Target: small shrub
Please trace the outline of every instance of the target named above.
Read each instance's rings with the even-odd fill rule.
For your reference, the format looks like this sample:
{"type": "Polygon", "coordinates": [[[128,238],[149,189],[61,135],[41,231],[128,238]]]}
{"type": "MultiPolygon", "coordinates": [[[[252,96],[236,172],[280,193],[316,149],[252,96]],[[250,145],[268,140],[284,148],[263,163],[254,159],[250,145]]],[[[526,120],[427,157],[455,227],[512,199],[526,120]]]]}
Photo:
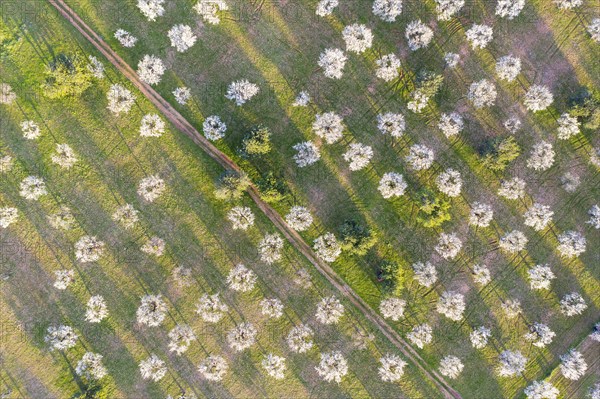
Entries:
{"type": "Polygon", "coordinates": [[[572,105],[569,111],[569,114],[574,117],[582,118],[583,124],[582,126],[586,129],[594,130],[600,128],[600,91],[594,90],[589,90],[585,89],[584,92],[572,101],[572,105]]]}
{"type": "Polygon", "coordinates": [[[446,221],[452,220],[449,210],[451,206],[449,202],[443,199],[425,193],[422,197],[421,204],[417,216],[417,220],[423,227],[430,228],[435,228],[441,226],[446,221]]]}
{"type": "Polygon", "coordinates": [[[46,67],[45,80],[43,84],[44,93],[48,98],[57,99],[72,96],[76,97],[82,94],[92,83],[92,74],[87,67],[87,62],[84,58],[77,55],[72,55],[60,54],[46,67]]]}
{"type": "Polygon", "coordinates": [[[255,129],[254,129],[246,135],[242,142],[242,152],[247,155],[252,156],[259,156],[267,154],[271,151],[272,147],[270,141],[271,133],[268,128],[264,127],[260,127],[255,129]]]}
{"type": "Polygon", "coordinates": [[[340,228],[340,232],[342,240],[342,249],[354,255],[365,255],[368,251],[368,250],[374,246],[377,240],[368,228],[358,224],[356,221],[351,220],[345,222],[340,228]]]}
{"type": "Polygon", "coordinates": [[[382,288],[385,293],[392,293],[401,291],[404,286],[404,284],[406,277],[403,270],[397,262],[391,261],[385,261],[378,266],[377,278],[382,284],[382,288]]]}
{"type": "Polygon", "coordinates": [[[217,184],[215,191],[215,195],[217,199],[225,201],[233,201],[241,198],[245,190],[250,186],[251,182],[250,178],[244,173],[239,173],[232,171],[227,171],[222,175],[217,184]]]}
{"type": "Polygon", "coordinates": [[[261,197],[265,202],[270,203],[275,203],[280,202],[286,198],[288,194],[288,190],[283,179],[277,176],[273,172],[269,172],[268,174],[264,176],[259,180],[257,184],[261,197]]]}
{"type": "Polygon", "coordinates": [[[496,141],[493,145],[491,151],[486,154],[483,160],[483,165],[487,168],[494,171],[501,172],[505,170],[510,163],[520,155],[521,149],[513,136],[510,136],[500,141],[496,141]]]}

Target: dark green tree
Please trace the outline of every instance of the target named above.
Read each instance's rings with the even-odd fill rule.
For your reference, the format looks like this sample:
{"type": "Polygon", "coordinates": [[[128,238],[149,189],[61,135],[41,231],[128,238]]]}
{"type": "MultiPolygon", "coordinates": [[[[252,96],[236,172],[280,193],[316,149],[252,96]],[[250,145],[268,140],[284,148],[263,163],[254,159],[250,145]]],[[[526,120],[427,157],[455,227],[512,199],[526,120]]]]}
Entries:
{"type": "Polygon", "coordinates": [[[250,178],[243,172],[239,173],[232,171],[226,171],[220,178],[216,185],[215,196],[219,199],[225,201],[233,201],[241,198],[245,190],[250,186],[251,182],[250,178]]]}
{"type": "Polygon", "coordinates": [[[396,292],[401,290],[404,285],[405,278],[404,273],[402,269],[397,262],[391,261],[384,261],[379,267],[377,275],[378,280],[382,283],[383,292],[388,293],[396,292]]]}
{"type": "Polygon", "coordinates": [[[270,139],[271,133],[269,129],[265,127],[259,127],[254,129],[245,136],[242,142],[242,150],[246,155],[253,156],[259,156],[264,155],[270,152],[272,148],[270,139]]]}
{"type": "Polygon", "coordinates": [[[21,25],[12,29],[5,25],[0,26],[0,57],[9,57],[17,55],[18,47],[23,40],[23,34],[20,32],[27,33],[27,28],[25,24],[21,24],[21,25]]]}
{"type": "Polygon", "coordinates": [[[441,198],[436,197],[428,193],[424,193],[421,198],[421,204],[417,216],[417,220],[423,227],[430,228],[440,227],[445,221],[451,220],[451,216],[449,211],[451,206],[449,202],[441,198]]]}
{"type": "Polygon", "coordinates": [[[572,100],[572,105],[569,111],[570,116],[581,118],[583,122],[583,128],[593,130],[600,128],[600,91],[593,89],[589,90],[585,89],[581,95],[572,100]]]}
{"type": "Polygon", "coordinates": [[[348,220],[339,228],[342,242],[341,244],[342,249],[356,255],[365,255],[369,249],[373,247],[377,241],[376,237],[372,233],[368,227],[364,227],[353,220],[348,220]]]}
{"type": "Polygon", "coordinates": [[[491,170],[500,172],[504,171],[509,164],[520,155],[521,149],[513,136],[510,136],[501,140],[497,140],[493,143],[491,148],[482,160],[485,167],[491,170]]]}
{"type": "Polygon", "coordinates": [[[270,203],[274,203],[279,202],[286,198],[288,194],[288,190],[285,184],[284,180],[276,176],[273,172],[269,172],[258,181],[257,185],[262,199],[266,202],[270,203]]]}
{"type": "Polygon", "coordinates": [[[444,79],[443,75],[428,71],[422,71],[417,78],[417,90],[421,93],[426,97],[431,98],[437,94],[441,87],[443,83],[444,79]]]}
{"type": "Polygon", "coordinates": [[[64,54],[60,54],[46,67],[45,80],[43,84],[43,91],[46,96],[53,99],[63,98],[69,96],[77,97],[92,85],[92,73],[88,70],[86,60],[78,54],[70,55],[64,54]]]}

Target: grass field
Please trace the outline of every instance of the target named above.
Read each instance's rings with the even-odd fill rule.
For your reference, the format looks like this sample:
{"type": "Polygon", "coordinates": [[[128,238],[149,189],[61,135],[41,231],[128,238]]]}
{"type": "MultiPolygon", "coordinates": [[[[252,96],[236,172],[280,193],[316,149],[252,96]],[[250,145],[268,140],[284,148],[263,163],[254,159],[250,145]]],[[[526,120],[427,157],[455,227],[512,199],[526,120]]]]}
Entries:
{"type": "MultiPolygon", "coordinates": [[[[577,11],[557,12],[551,1],[530,1],[515,21],[496,19],[492,2],[469,2],[459,16],[447,22],[435,21],[435,2],[406,2],[396,23],[386,23],[373,16],[369,1],[343,2],[329,18],[314,15],[316,2],[233,2],[219,25],[206,25],[191,9],[191,1],[171,1],[158,21],[147,22],[132,2],[79,1],[66,2],[134,68],[146,53],[163,58],[168,70],[155,89],[200,130],[206,116],[218,114],[228,126],[227,137],[216,144],[255,179],[271,170],[281,172],[292,194],[273,206],[284,216],[292,205],[308,206],[316,219],[313,227],[302,234],[308,243],[326,231],[335,232],[347,218],[369,226],[379,240],[365,257],[344,255],[331,266],[374,309],[385,296],[376,270],[383,260],[396,260],[408,278],[395,294],[408,301],[405,318],[392,324],[403,336],[416,325],[427,322],[434,328],[434,343],[418,351],[433,370],[449,354],[462,358],[466,370],[450,384],[465,398],[520,398],[529,382],[548,378],[566,397],[581,398],[600,375],[598,345],[584,340],[600,317],[600,234],[586,223],[588,210],[600,199],[599,169],[587,160],[599,144],[598,131],[587,130],[567,141],[556,140],[556,121],[582,86],[597,87],[600,79],[599,46],[587,37],[585,26],[600,10],[589,0],[577,11]],[[451,220],[438,229],[424,229],[415,220],[420,188],[435,190],[434,177],[449,166],[461,172],[464,182],[462,195],[451,200],[451,220]],[[354,22],[367,24],[375,34],[374,46],[362,55],[350,54],[342,81],[326,79],[315,63],[323,48],[344,46],[340,30],[354,22]],[[321,147],[321,162],[300,170],[292,160],[294,143],[316,139],[311,127],[317,112],[337,111],[347,127],[342,143],[321,147]],[[497,82],[498,100],[492,108],[475,111],[466,98],[469,83],[494,76],[495,60],[509,52],[523,58],[523,70],[514,84],[497,82]],[[514,114],[524,123],[516,138],[524,153],[501,174],[482,167],[481,148],[491,139],[508,136],[501,123],[514,114]],[[405,108],[416,73],[425,68],[443,73],[445,82],[436,102],[419,116],[405,108]],[[240,156],[238,149],[244,135],[259,123],[272,129],[274,149],[267,159],[257,161],[240,156]],[[558,372],[559,355],[582,344],[590,368],[582,381],[570,382],[558,372]],[[436,300],[444,290],[456,290],[466,296],[465,319],[455,323],[435,312],[436,300]],[[419,18],[436,28],[429,48],[410,53],[404,38],[405,24],[419,18]],[[494,371],[500,351],[519,349],[529,360],[523,376],[501,379],[494,371]],[[540,138],[554,143],[557,163],[544,173],[526,168],[526,155],[540,138]],[[550,86],[555,99],[551,109],[533,115],[522,106],[523,94],[535,82],[550,86]],[[587,251],[573,260],[562,259],[556,250],[558,234],[566,230],[579,230],[587,238],[587,251]],[[374,78],[375,58],[393,52],[401,57],[403,78],[390,85],[374,78]],[[550,205],[556,214],[551,225],[539,233],[523,224],[522,214],[534,201],[550,205]],[[342,156],[351,141],[372,145],[375,155],[367,169],[351,173],[342,156]],[[391,171],[402,173],[409,184],[408,195],[385,201],[376,189],[383,173],[391,171]],[[241,108],[224,97],[229,82],[245,78],[260,85],[260,94],[241,108]],[[437,154],[433,168],[414,173],[403,159],[413,143],[428,144],[437,154]],[[166,33],[176,23],[190,24],[200,40],[182,55],[170,47],[166,33]],[[406,116],[407,132],[395,140],[378,132],[376,118],[380,112],[399,112],[406,116]],[[540,263],[549,263],[557,277],[550,291],[530,291],[526,269],[540,263]],[[440,232],[456,232],[463,241],[463,251],[453,262],[442,259],[433,250],[440,232]],[[463,33],[475,22],[494,25],[494,39],[485,50],[471,50],[463,33]],[[552,344],[542,350],[521,339],[533,322],[546,322],[557,334],[552,344]],[[441,113],[457,110],[464,116],[466,127],[459,137],[448,140],[436,126],[441,113]],[[430,260],[441,275],[433,289],[423,288],[412,279],[411,263],[430,260]],[[466,222],[474,201],[488,201],[495,210],[491,227],[475,229],[466,222]],[[501,179],[517,176],[527,181],[527,196],[517,202],[496,196],[501,179]],[[510,256],[498,249],[499,238],[517,228],[530,238],[526,250],[510,256]],[[572,290],[581,293],[589,306],[582,315],[567,318],[560,313],[559,300],[572,290]],[[492,340],[484,350],[473,349],[468,334],[480,324],[492,329],[492,340]],[[476,262],[488,265],[493,281],[482,289],[473,283],[470,270],[476,262]],[[508,298],[520,299],[523,311],[518,319],[507,319],[500,306],[508,298]],[[578,175],[582,183],[573,194],[560,188],[560,177],[568,170],[578,175]],[[133,49],[124,49],[112,35],[121,27],[140,39],[133,49]],[[190,87],[194,100],[186,107],[176,103],[171,92],[178,86],[190,87]],[[307,109],[291,106],[300,90],[308,90],[313,100],[307,109]],[[461,54],[459,68],[444,68],[445,52],[461,54]]],[[[395,348],[379,334],[366,351],[352,350],[352,335],[356,328],[378,333],[349,303],[342,324],[316,332],[319,351],[338,349],[348,354],[351,376],[338,385],[321,382],[313,369],[319,358],[315,350],[307,356],[290,354],[282,338],[294,324],[312,319],[318,299],[335,291],[313,271],[314,288],[305,291],[292,283],[296,269],[313,269],[299,254],[287,245],[284,262],[273,267],[259,263],[255,247],[264,234],[275,230],[248,198],[243,201],[257,216],[256,227],[245,234],[232,230],[225,217],[228,207],[216,201],[211,191],[221,169],[172,126],[160,139],[138,137],[139,119],[153,108],[140,94],[128,117],[114,118],[105,107],[108,84],[125,80],[105,62],[108,76],[76,99],[48,100],[39,91],[41,73],[55,54],[77,51],[100,56],[45,2],[14,3],[3,9],[3,39],[13,47],[0,63],[0,80],[11,84],[19,96],[16,106],[1,107],[2,150],[18,160],[11,173],[2,175],[1,203],[20,209],[20,223],[0,232],[3,244],[3,324],[7,325],[1,378],[14,397],[71,397],[82,390],[72,368],[87,347],[103,354],[111,376],[102,384],[106,397],[164,397],[182,388],[206,397],[436,397],[438,391],[411,365],[399,384],[379,383],[376,366],[379,357],[395,348]],[[162,327],[142,330],[135,325],[135,311],[143,294],[161,292],[169,301],[169,320],[162,327]],[[222,292],[233,311],[213,329],[203,325],[193,310],[200,294],[222,292]],[[48,324],[72,324],[80,333],[82,344],[62,355],[48,351],[42,339],[48,324]],[[225,352],[233,371],[220,385],[201,383],[195,368],[201,359],[214,352],[225,352]],[[259,326],[258,346],[242,354],[230,353],[223,335],[243,319],[259,326]],[[72,247],[83,234],[95,234],[107,242],[108,254],[96,265],[75,264],[72,247]],[[224,284],[229,268],[240,262],[250,265],[259,276],[259,290],[235,295],[224,284]],[[181,357],[168,354],[166,332],[183,320],[196,330],[199,342],[181,357]],[[285,353],[290,371],[284,383],[273,383],[259,368],[260,357],[269,351],[285,353]],[[154,352],[169,363],[169,375],[158,383],[148,383],[140,378],[136,363],[154,352]],[[157,173],[167,182],[167,193],[154,204],[143,203],[135,193],[138,180],[157,173]],[[18,193],[20,180],[33,173],[45,178],[50,194],[37,203],[23,200],[18,193]],[[68,204],[76,214],[77,228],[63,235],[47,225],[45,216],[62,204],[68,204]],[[82,319],[88,297],[99,293],[108,299],[109,320],[93,327],[82,319]],[[48,160],[57,143],[69,142],[81,160],[65,174],[48,160]],[[126,202],[141,210],[142,224],[126,232],[111,220],[112,211],[126,202]],[[266,321],[258,309],[258,300],[272,296],[280,297],[288,310],[282,320],[266,321]],[[77,281],[67,292],[58,292],[52,286],[52,271],[71,265],[78,269],[77,281]],[[169,274],[178,264],[193,268],[196,281],[192,288],[178,289],[169,274]],[[167,254],[157,260],[137,250],[153,234],[167,241],[167,254]],[[43,136],[34,143],[23,139],[18,124],[27,118],[39,122],[43,136]]]]}
{"type": "MultiPolygon", "coordinates": [[[[313,287],[307,290],[293,284],[296,271],[310,266],[291,247],[286,249],[283,263],[271,267],[257,263],[256,243],[274,227],[255,209],[256,225],[249,233],[234,232],[224,220],[226,210],[212,198],[212,183],[221,169],[172,128],[159,140],[141,140],[137,131],[140,117],[153,108],[139,95],[135,110],[127,119],[113,119],[103,105],[108,82],[88,91],[80,100],[48,101],[35,89],[45,61],[40,56],[78,49],[90,51],[82,41],[67,30],[64,21],[49,15],[29,25],[26,15],[17,15],[3,26],[26,37],[18,47],[18,57],[3,60],[2,78],[12,81],[19,95],[18,107],[2,113],[2,151],[18,159],[10,174],[2,179],[2,203],[17,205],[21,211],[19,228],[3,230],[3,324],[3,392],[13,392],[6,397],[72,397],[82,389],[72,370],[81,355],[89,350],[103,354],[111,376],[100,393],[106,397],[165,397],[182,389],[211,397],[252,397],[256,392],[269,397],[321,395],[362,397],[394,395],[398,390],[407,397],[436,397],[437,393],[414,368],[400,385],[377,385],[376,367],[363,368],[358,365],[377,362],[380,354],[394,349],[350,304],[342,322],[334,327],[315,326],[317,346],[348,352],[353,382],[342,385],[318,383],[312,363],[319,358],[317,353],[291,358],[286,383],[273,383],[257,368],[264,351],[288,351],[283,337],[294,324],[311,319],[318,299],[335,293],[317,273],[312,273],[313,287]],[[160,292],[169,300],[169,319],[162,328],[144,330],[135,325],[135,311],[143,294],[160,292]],[[64,355],[48,352],[43,339],[47,325],[60,323],[73,325],[80,334],[81,345],[64,355]],[[200,382],[195,366],[209,353],[223,353],[229,358],[233,376],[214,387],[200,382]],[[240,321],[249,321],[261,327],[257,349],[241,354],[229,353],[223,336],[240,321]],[[81,235],[92,232],[105,240],[111,251],[95,265],[78,265],[73,258],[73,245],[81,235]],[[214,326],[203,323],[194,311],[197,298],[203,293],[221,292],[231,309],[225,320],[214,326]],[[258,290],[238,295],[226,289],[225,278],[230,268],[241,262],[251,266],[259,276],[258,290]],[[168,354],[166,333],[178,322],[186,322],[195,329],[198,343],[183,356],[168,354]],[[168,191],[156,204],[144,204],[135,193],[138,180],[150,173],[158,173],[167,181],[168,191]],[[158,384],[143,382],[137,370],[137,363],[154,352],[169,363],[169,375],[158,384]],[[45,177],[50,194],[34,205],[19,197],[19,182],[30,173],[45,177]],[[78,166],[63,174],[48,159],[56,143],[69,142],[80,157],[78,166]],[[82,320],[88,297],[99,294],[107,298],[111,316],[97,327],[82,320]],[[45,215],[55,211],[59,205],[66,204],[74,211],[78,227],[62,235],[47,224],[45,215]],[[125,232],[110,216],[117,206],[128,202],[141,210],[141,226],[125,232]],[[263,297],[280,297],[287,307],[281,320],[269,321],[259,313],[258,303],[263,297]],[[77,267],[76,281],[65,294],[52,288],[53,271],[70,266],[77,267]],[[137,249],[152,235],[160,235],[167,243],[167,254],[156,260],[137,249]],[[23,141],[18,123],[26,117],[39,121],[44,135],[34,143],[23,141]],[[193,287],[179,288],[169,273],[178,265],[193,269],[193,287]],[[365,351],[352,351],[352,336],[361,330],[378,335],[365,351]]],[[[107,80],[123,81],[115,71],[109,70],[107,80]]]]}

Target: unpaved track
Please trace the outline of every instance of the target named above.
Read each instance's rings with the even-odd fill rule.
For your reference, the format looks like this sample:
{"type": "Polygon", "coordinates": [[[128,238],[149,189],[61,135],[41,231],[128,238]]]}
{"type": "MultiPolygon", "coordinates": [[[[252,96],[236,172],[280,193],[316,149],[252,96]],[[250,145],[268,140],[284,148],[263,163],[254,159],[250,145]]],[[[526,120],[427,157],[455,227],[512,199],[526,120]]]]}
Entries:
{"type": "MultiPolygon", "coordinates": [[[[346,298],[356,306],[396,347],[436,385],[446,399],[462,399],[461,395],[451,387],[437,371],[428,369],[426,363],[414,349],[379,315],[357,294],[340,278],[330,266],[320,261],[312,249],[295,230],[291,229],[277,212],[261,199],[255,186],[251,186],[247,192],[261,210],[295,248],[301,252],[328,281],[346,298]]],[[[157,107],[171,123],[184,133],[195,143],[212,158],[226,169],[240,172],[242,170],[230,158],[219,150],[202,135],[175,109],[152,88],[140,80],[136,73],[118,54],[69,7],[61,0],[48,0],[71,25],[76,29],[93,45],[157,107]]]]}

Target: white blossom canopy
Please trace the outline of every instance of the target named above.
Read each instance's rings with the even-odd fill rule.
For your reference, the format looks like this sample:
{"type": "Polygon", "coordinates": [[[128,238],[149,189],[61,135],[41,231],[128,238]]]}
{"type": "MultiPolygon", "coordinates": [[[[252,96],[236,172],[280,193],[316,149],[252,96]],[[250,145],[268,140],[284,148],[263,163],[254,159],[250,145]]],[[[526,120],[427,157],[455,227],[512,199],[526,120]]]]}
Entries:
{"type": "Polygon", "coordinates": [[[397,18],[402,12],[402,0],[374,0],[373,2],[372,9],[373,13],[384,21],[387,22],[395,22],[397,18]]]}
{"type": "Polygon", "coordinates": [[[348,366],[347,361],[339,351],[333,351],[331,352],[321,354],[321,360],[318,366],[315,368],[318,374],[327,382],[335,382],[339,384],[348,371],[348,366]]]}

